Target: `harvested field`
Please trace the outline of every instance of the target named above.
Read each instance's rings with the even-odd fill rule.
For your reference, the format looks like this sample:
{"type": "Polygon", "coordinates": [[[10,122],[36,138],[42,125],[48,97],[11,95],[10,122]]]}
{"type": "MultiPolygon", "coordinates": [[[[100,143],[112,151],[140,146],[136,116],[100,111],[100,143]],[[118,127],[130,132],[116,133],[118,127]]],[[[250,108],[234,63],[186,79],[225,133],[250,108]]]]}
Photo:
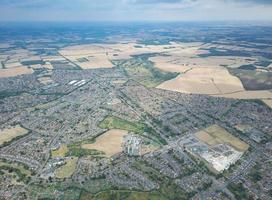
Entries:
{"type": "Polygon", "coordinates": [[[3,143],[8,142],[15,138],[19,136],[22,136],[28,133],[28,130],[25,129],[19,125],[14,126],[16,127],[7,128],[3,130],[0,130],[0,145],[5,144],[3,143]]]}
{"type": "Polygon", "coordinates": [[[67,160],[66,159],[66,164],[57,169],[55,173],[57,178],[68,178],[72,176],[76,168],[77,163],[78,159],[77,157],[72,157],[67,160]]]}
{"type": "Polygon", "coordinates": [[[243,85],[240,80],[236,77],[229,74],[228,70],[222,67],[216,67],[202,68],[193,68],[185,73],[180,75],[176,78],[165,82],[159,85],[157,88],[174,91],[185,93],[207,94],[212,95],[220,94],[231,93],[239,91],[244,91],[243,85]]]}
{"type": "Polygon", "coordinates": [[[68,151],[67,145],[61,145],[59,149],[52,151],[51,154],[52,158],[61,157],[65,157],[65,156],[68,151]]]}
{"type": "Polygon", "coordinates": [[[21,67],[17,67],[8,69],[0,69],[0,78],[3,77],[12,77],[25,74],[32,74],[34,71],[31,69],[24,66],[19,66],[21,67]]]}
{"type": "Polygon", "coordinates": [[[241,91],[227,94],[217,95],[212,95],[214,96],[227,98],[238,99],[256,99],[267,100],[272,99],[272,92],[268,90],[259,90],[257,91],[241,91]]]}
{"type": "Polygon", "coordinates": [[[231,146],[238,151],[243,152],[245,152],[249,147],[249,145],[229,133],[224,129],[217,125],[213,125],[201,131],[196,133],[195,135],[198,139],[207,144],[211,146],[213,146],[219,144],[225,143],[231,146]]]}
{"type": "Polygon", "coordinates": [[[93,149],[104,152],[107,157],[111,157],[111,156],[116,154],[122,152],[122,147],[123,137],[129,132],[125,130],[115,129],[113,129],[108,131],[107,132],[97,138],[96,137],[96,142],[92,144],[83,144],[82,147],[84,149],[93,149]]]}
{"type": "Polygon", "coordinates": [[[174,51],[178,51],[186,52],[190,54],[197,52],[199,53],[203,52],[198,50],[199,47],[191,46],[187,44],[176,43],[172,43],[169,45],[141,45],[141,49],[137,43],[129,43],[123,44],[119,44],[107,44],[85,45],[79,45],[67,47],[64,48],[59,52],[62,56],[75,63],[79,66],[84,69],[105,68],[113,67],[111,61],[116,60],[121,60],[128,59],[132,58],[132,56],[150,53],[165,53],[174,51]]]}
{"type": "Polygon", "coordinates": [[[190,66],[186,66],[173,63],[171,63],[171,56],[170,58],[166,56],[155,56],[157,57],[152,57],[148,59],[153,62],[155,67],[161,70],[169,72],[178,72],[183,73],[192,68],[190,66]]]}
{"type": "Polygon", "coordinates": [[[272,109],[272,99],[268,100],[263,100],[264,103],[272,109]]]}

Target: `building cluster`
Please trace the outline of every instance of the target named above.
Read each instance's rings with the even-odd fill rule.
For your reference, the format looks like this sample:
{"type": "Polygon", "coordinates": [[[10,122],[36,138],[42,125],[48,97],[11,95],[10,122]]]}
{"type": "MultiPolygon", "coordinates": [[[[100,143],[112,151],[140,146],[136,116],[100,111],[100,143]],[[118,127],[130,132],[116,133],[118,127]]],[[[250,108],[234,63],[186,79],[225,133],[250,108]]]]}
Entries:
{"type": "Polygon", "coordinates": [[[131,134],[127,134],[129,135],[124,136],[123,143],[123,152],[129,156],[140,156],[141,154],[141,148],[142,142],[141,138],[138,137],[138,136],[131,134]]]}

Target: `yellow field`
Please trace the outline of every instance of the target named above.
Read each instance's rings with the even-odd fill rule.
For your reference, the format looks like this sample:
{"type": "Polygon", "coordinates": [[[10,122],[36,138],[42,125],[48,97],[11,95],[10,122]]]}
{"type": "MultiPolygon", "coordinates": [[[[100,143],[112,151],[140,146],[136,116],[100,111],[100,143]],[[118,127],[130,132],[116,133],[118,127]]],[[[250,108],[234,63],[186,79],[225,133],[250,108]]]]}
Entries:
{"type": "Polygon", "coordinates": [[[113,130],[110,130],[105,133],[97,138],[95,143],[91,144],[83,144],[82,147],[84,149],[93,149],[104,152],[107,157],[111,157],[111,156],[116,154],[122,152],[122,146],[123,138],[128,132],[128,131],[116,129],[111,129],[113,130]]]}
{"type": "Polygon", "coordinates": [[[268,107],[272,108],[272,99],[267,100],[269,99],[265,100],[263,100],[264,103],[268,105],[266,106],[270,106],[268,107]]]}
{"type": "Polygon", "coordinates": [[[68,160],[66,160],[66,164],[57,169],[55,173],[56,173],[56,177],[59,178],[68,178],[72,176],[76,168],[77,163],[78,159],[77,157],[72,157],[68,160]]]}
{"type": "Polygon", "coordinates": [[[214,95],[218,94],[218,95],[227,93],[231,93],[239,91],[244,91],[243,85],[240,80],[236,77],[231,75],[228,70],[222,67],[209,67],[205,68],[199,67],[195,67],[185,73],[180,75],[174,79],[165,82],[159,85],[157,88],[168,90],[176,91],[184,93],[188,93],[205,94],[214,95]]]}
{"type": "Polygon", "coordinates": [[[0,69],[0,78],[3,77],[13,77],[19,75],[28,74],[32,74],[34,71],[33,70],[28,68],[24,66],[20,66],[20,67],[11,68],[7,69],[0,69]]]}
{"type": "Polygon", "coordinates": [[[60,145],[62,146],[58,149],[51,152],[51,154],[52,158],[61,157],[65,157],[65,156],[68,151],[67,145],[60,145]]]}
{"type": "Polygon", "coordinates": [[[20,136],[24,135],[28,133],[28,130],[25,129],[19,125],[14,126],[16,127],[7,128],[3,130],[0,130],[0,144],[1,146],[4,142],[8,142],[17,137],[20,136]]]}
{"type": "Polygon", "coordinates": [[[229,98],[236,99],[260,99],[264,101],[265,103],[271,101],[272,97],[272,92],[268,90],[259,90],[257,91],[245,91],[235,92],[233,93],[213,95],[213,96],[229,98]]]}
{"type": "Polygon", "coordinates": [[[243,152],[245,152],[249,147],[249,145],[239,139],[235,137],[229,133],[224,129],[217,125],[213,125],[207,128],[202,131],[196,133],[195,135],[198,139],[211,146],[223,143],[225,143],[231,146],[238,151],[243,152]]]}

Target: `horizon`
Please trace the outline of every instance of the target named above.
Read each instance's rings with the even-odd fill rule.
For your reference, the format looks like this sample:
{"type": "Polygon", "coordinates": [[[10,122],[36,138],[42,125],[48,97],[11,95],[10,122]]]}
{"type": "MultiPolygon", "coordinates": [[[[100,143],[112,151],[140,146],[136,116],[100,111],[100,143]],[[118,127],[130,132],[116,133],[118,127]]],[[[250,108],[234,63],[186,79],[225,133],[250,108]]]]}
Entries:
{"type": "Polygon", "coordinates": [[[204,21],[202,22],[217,21],[223,22],[232,21],[267,21],[271,22],[272,16],[272,2],[267,0],[237,0],[239,1],[230,0],[167,0],[108,0],[101,3],[97,0],[88,1],[84,0],[70,1],[56,0],[58,1],[32,0],[28,0],[23,2],[18,0],[9,1],[5,0],[0,0],[0,22],[81,22],[103,22],[107,21],[116,22],[140,22],[144,21],[157,22],[195,22],[204,21]]]}

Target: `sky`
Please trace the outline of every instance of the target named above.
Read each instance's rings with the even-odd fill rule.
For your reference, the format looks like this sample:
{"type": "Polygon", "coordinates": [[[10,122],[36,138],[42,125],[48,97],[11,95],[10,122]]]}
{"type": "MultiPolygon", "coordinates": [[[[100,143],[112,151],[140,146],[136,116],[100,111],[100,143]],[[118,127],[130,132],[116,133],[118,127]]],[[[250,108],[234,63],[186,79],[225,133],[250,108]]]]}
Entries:
{"type": "Polygon", "coordinates": [[[0,21],[157,21],[161,22],[166,21],[237,21],[272,21],[272,0],[0,0],[0,21]]]}

